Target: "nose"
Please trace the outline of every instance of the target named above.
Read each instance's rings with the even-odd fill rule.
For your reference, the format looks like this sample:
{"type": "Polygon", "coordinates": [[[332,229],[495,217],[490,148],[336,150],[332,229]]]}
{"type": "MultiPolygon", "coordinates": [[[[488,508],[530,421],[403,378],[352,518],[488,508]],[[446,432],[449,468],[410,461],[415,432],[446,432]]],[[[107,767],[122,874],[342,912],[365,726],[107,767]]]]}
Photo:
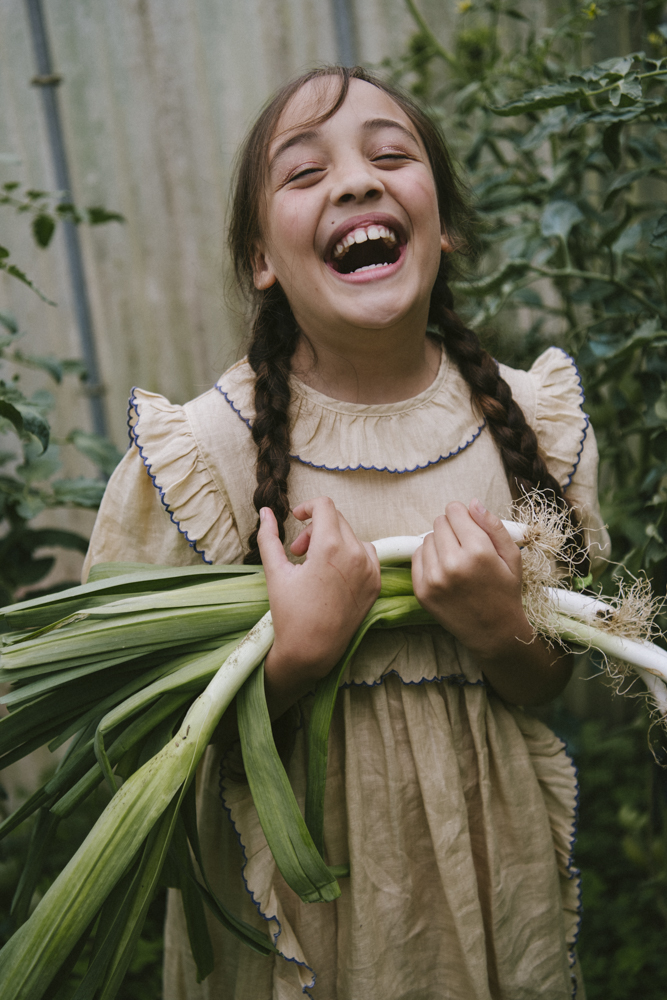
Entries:
{"type": "Polygon", "coordinates": [[[382,182],[365,163],[358,162],[349,165],[332,186],[330,197],[332,203],[337,205],[354,202],[362,202],[368,200],[376,200],[381,197],[385,190],[382,182]]]}

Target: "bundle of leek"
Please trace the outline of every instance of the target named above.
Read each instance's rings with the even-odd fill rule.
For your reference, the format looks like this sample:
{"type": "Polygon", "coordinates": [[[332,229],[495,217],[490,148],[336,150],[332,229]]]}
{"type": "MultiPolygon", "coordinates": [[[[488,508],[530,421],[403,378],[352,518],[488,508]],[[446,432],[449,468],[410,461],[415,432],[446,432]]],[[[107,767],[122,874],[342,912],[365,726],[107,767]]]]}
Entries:
{"type": "MultiPolygon", "coordinates": [[[[55,774],[0,825],[0,838],[38,811],[26,866],[13,900],[12,915],[17,929],[0,953],[0,1000],[39,1000],[64,982],[89,938],[93,938],[89,967],[74,997],[111,1000],[117,993],[143,925],[148,906],[167,862],[170,883],[181,888],[192,949],[200,979],[212,971],[213,954],[204,914],[205,904],[226,928],[263,955],[276,950],[267,937],[231,914],[209,885],[198,842],[193,778],[198,764],[222,716],[235,695],[245,770],[267,840],[286,882],[306,901],[331,901],[340,894],[337,879],[347,872],[329,868],[323,859],[323,809],[329,728],[341,675],[368,629],[433,622],[413,596],[409,569],[383,565],[381,593],[337,667],[318,687],[308,731],[308,782],[305,812],[302,816],[274,744],[265,697],[261,665],[274,637],[263,573],[254,567],[228,566],[177,568],[115,565],[97,568],[87,585],[2,609],[4,628],[0,679],[14,685],[4,700],[11,712],[0,721],[0,767],[11,763],[48,741],[52,750],[71,740],[55,774]],[[44,855],[58,822],[87,797],[104,776],[115,793],[92,831],[30,915],[30,906],[44,855]]],[[[667,713],[667,653],[648,642],[622,638],[603,626],[614,609],[596,599],[557,588],[543,588],[540,630],[631,664],[646,682],[661,713],[667,713]]],[[[398,564],[408,559],[422,540],[418,537],[375,542],[382,564],[398,564]]],[[[525,538],[526,526],[508,524],[517,542],[525,538]]]]}

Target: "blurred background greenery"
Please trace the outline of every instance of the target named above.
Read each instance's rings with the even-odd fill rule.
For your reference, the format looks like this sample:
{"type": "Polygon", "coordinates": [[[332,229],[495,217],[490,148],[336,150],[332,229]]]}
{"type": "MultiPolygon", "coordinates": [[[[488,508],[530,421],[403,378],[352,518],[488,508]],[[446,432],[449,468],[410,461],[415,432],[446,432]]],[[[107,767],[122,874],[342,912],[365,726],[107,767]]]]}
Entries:
{"type": "MultiPolygon", "coordinates": [[[[436,36],[413,0],[407,0],[417,28],[403,57],[385,64],[388,73],[428,107],[441,123],[472,190],[480,222],[479,255],[457,285],[459,307],[499,360],[525,369],[548,344],[559,344],[576,358],[600,451],[601,507],[612,537],[614,564],[603,575],[603,585],[630,574],[647,573],[657,594],[665,595],[667,564],[667,205],[665,185],[667,178],[667,15],[662,0],[563,4],[545,31],[535,32],[529,13],[508,0],[463,0],[458,4],[459,30],[445,41],[436,36]]],[[[667,925],[667,773],[662,734],[650,728],[641,702],[613,698],[595,681],[572,685],[560,700],[539,713],[566,742],[580,773],[580,810],[574,861],[582,871],[583,916],[578,951],[590,1000],[635,997],[662,999],[667,995],[667,967],[661,952],[667,925]]],[[[582,656],[578,677],[595,675],[597,666],[582,656]]]]}

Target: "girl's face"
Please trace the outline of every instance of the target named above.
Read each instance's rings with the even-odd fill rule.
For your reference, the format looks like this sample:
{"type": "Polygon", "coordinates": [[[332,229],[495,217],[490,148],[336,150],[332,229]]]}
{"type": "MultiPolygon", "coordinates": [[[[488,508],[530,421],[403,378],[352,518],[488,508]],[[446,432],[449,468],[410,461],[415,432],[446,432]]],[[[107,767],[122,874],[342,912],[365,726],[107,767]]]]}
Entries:
{"type": "Polygon", "coordinates": [[[307,125],[337,93],[338,78],[326,78],[306,83],[283,112],[270,147],[262,220],[262,239],[255,256],[255,286],[264,290],[277,280],[285,292],[300,328],[317,343],[318,334],[350,326],[381,330],[407,322],[425,327],[431,291],[437,274],[441,249],[452,249],[441,230],[435,186],[427,154],[412,122],[387,93],[364,81],[352,79],[344,104],[331,118],[313,128],[307,125]]]}

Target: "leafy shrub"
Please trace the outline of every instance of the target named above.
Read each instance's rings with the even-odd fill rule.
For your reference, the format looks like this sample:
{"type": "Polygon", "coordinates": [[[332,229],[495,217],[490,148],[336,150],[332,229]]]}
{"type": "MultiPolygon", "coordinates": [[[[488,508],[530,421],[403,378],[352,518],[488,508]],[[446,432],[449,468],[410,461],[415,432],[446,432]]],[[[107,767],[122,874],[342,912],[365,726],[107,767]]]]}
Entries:
{"type": "MultiPolygon", "coordinates": [[[[78,533],[54,528],[33,529],[29,523],[45,509],[68,507],[97,508],[104,490],[103,478],[79,477],[75,479],[56,478],[61,466],[59,446],[52,442],[48,416],[56,403],[53,394],[44,387],[27,397],[21,388],[20,368],[40,369],[57,385],[69,374],[85,379],[85,368],[79,360],[60,360],[52,356],[25,354],[17,345],[23,335],[15,317],[0,312],[0,605],[11,603],[18,588],[33,587],[45,577],[54,565],[55,557],[38,555],[38,549],[55,546],[85,553],[88,540],[78,533]],[[8,362],[12,365],[15,374],[7,375],[8,362]]],[[[6,182],[0,192],[0,203],[30,217],[32,233],[38,245],[45,248],[50,242],[59,219],[98,223],[122,218],[99,208],[86,210],[85,216],[72,205],[44,192],[21,189],[17,182],[6,182]]],[[[104,476],[109,475],[121,456],[110,441],[90,432],[73,429],[63,443],[72,446],[93,462],[104,476]]],[[[9,261],[10,252],[0,246],[0,268],[35,291],[45,302],[49,302],[25,273],[9,261]]]]}
{"type": "Polygon", "coordinates": [[[575,859],[582,872],[582,896],[584,912],[579,943],[579,951],[589,1000],[624,1000],[633,995],[645,1000],[662,1000],[667,994],[667,973],[662,948],[667,926],[667,872],[665,866],[667,842],[666,808],[667,796],[667,772],[647,754],[645,718],[641,715],[634,723],[616,727],[598,720],[579,723],[572,748],[580,779],[580,817],[575,859]]]}
{"type": "Polygon", "coordinates": [[[405,58],[392,68],[395,76],[426,101],[443,124],[470,181],[481,223],[481,248],[477,276],[456,286],[460,306],[473,327],[490,338],[497,356],[511,364],[527,366],[546,345],[556,341],[576,356],[601,450],[601,501],[612,536],[615,557],[633,572],[646,569],[658,590],[664,591],[667,544],[667,296],[664,255],[667,249],[667,86],[667,25],[656,24],[663,4],[644,5],[647,49],[588,66],[583,58],[594,18],[635,10],[631,3],[574,4],[555,26],[538,36],[522,14],[505,2],[460,3],[462,25],[449,51],[435,38],[412,1],[407,0],[420,28],[405,58]]]}
{"type": "MultiPolygon", "coordinates": [[[[667,543],[667,202],[667,33],[662,2],[570,3],[565,13],[540,34],[507,0],[464,0],[458,5],[461,26],[445,47],[435,36],[413,0],[405,0],[418,28],[404,57],[386,68],[421,100],[441,122],[471,184],[481,225],[480,251],[475,274],[456,285],[458,307],[502,362],[526,368],[549,343],[559,344],[576,356],[601,452],[601,505],[612,536],[613,556],[633,573],[646,570],[657,592],[665,594],[667,543]],[[595,21],[610,14],[619,23],[630,17],[643,49],[596,63],[591,55],[595,21]]],[[[559,703],[546,719],[569,740],[580,775],[581,811],[575,860],[581,869],[584,912],[579,950],[589,1000],[624,1000],[632,995],[654,1000],[667,996],[667,974],[661,948],[667,925],[667,828],[665,824],[667,769],[656,764],[647,747],[645,720],[621,726],[590,720],[580,723],[559,703]]]]}

